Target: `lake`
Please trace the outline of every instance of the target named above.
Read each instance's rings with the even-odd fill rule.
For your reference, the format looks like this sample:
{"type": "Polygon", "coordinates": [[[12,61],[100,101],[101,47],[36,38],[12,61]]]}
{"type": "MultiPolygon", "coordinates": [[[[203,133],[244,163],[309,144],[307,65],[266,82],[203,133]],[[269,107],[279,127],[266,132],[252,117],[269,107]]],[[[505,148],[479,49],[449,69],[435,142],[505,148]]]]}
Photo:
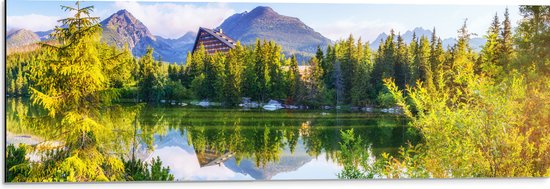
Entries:
{"type": "MultiPolygon", "coordinates": [[[[355,134],[361,137],[363,149],[374,159],[380,157],[383,152],[394,154],[400,146],[406,145],[407,141],[417,141],[418,135],[406,126],[406,120],[401,116],[389,114],[356,112],[279,110],[275,111],[169,106],[162,106],[126,104],[116,104],[112,107],[99,110],[102,124],[116,131],[116,135],[108,137],[110,141],[100,145],[114,153],[118,153],[126,157],[133,156],[147,161],[158,156],[164,164],[169,167],[176,180],[277,180],[300,179],[337,179],[337,175],[343,168],[342,162],[339,158],[341,137],[341,130],[353,129],[355,134]]],[[[6,107],[7,135],[7,144],[25,143],[32,145],[41,144],[45,141],[63,141],[63,131],[56,127],[56,120],[48,120],[43,110],[31,105],[28,99],[14,98],[7,98],[6,107]]]]}

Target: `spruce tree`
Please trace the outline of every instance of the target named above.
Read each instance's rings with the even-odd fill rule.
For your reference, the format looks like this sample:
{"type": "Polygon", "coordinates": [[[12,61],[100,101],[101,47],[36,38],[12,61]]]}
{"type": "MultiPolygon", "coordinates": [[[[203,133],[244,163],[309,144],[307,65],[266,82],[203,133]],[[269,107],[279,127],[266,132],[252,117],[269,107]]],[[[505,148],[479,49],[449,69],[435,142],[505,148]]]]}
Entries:
{"type": "Polygon", "coordinates": [[[499,65],[501,65],[504,69],[505,70],[509,70],[511,69],[510,64],[514,57],[513,41],[512,30],[511,22],[509,16],[508,8],[506,8],[505,11],[504,16],[504,20],[502,23],[502,30],[500,33],[499,47],[498,51],[499,57],[499,65]]]}
{"type": "Polygon", "coordinates": [[[240,42],[237,42],[235,48],[230,50],[227,55],[227,61],[225,65],[225,74],[227,78],[224,88],[225,99],[224,100],[228,106],[233,106],[237,105],[240,101],[242,76],[244,60],[246,59],[245,49],[241,46],[240,42]]]}
{"type": "Polygon", "coordinates": [[[500,56],[499,49],[501,49],[499,41],[503,41],[499,38],[500,28],[500,24],[498,16],[495,14],[491,25],[487,32],[487,34],[485,37],[487,40],[481,52],[481,55],[478,62],[480,67],[476,67],[477,72],[480,72],[489,76],[490,77],[494,77],[502,72],[502,66],[497,62],[500,56]]]}
{"type": "Polygon", "coordinates": [[[101,29],[98,23],[99,18],[90,16],[94,6],[80,7],[80,2],[76,1],[76,7],[61,6],[63,10],[74,13],[73,17],[66,18],[59,21],[63,27],[56,27],[52,35],[59,45],[53,45],[43,44],[47,54],[42,62],[32,65],[34,84],[32,88],[31,98],[34,104],[39,105],[45,109],[50,117],[56,120],[59,129],[64,130],[64,151],[68,152],[66,157],[61,152],[57,153],[59,159],[53,159],[54,165],[53,170],[41,170],[48,174],[49,179],[55,178],[68,181],[93,181],[120,180],[123,167],[122,162],[111,154],[103,140],[113,131],[97,121],[101,116],[97,111],[101,104],[109,102],[112,97],[106,92],[108,85],[107,77],[103,72],[103,65],[100,60],[97,47],[100,39],[101,29]]]}
{"type": "MultiPolygon", "coordinates": [[[[365,43],[363,52],[361,56],[362,56],[360,61],[358,61],[356,66],[354,66],[354,72],[352,80],[353,84],[351,90],[351,104],[356,105],[362,106],[367,104],[371,101],[368,99],[372,98],[372,88],[370,84],[370,81],[372,69],[371,54],[370,49],[368,43],[365,43]]],[[[357,45],[362,46],[361,43],[357,45]]]]}
{"type": "MultiPolygon", "coordinates": [[[[410,43],[409,42],[408,55],[409,68],[409,77],[407,80],[407,84],[411,86],[414,86],[416,81],[418,80],[420,76],[419,69],[420,66],[416,60],[417,60],[417,53],[419,46],[419,42],[416,36],[416,32],[413,32],[413,37],[410,43]]],[[[423,37],[425,36],[421,36],[421,38],[423,37]]]]}
{"type": "Polygon", "coordinates": [[[394,77],[397,85],[400,89],[404,90],[406,87],[407,81],[409,77],[409,71],[408,69],[409,67],[407,51],[407,47],[401,35],[398,35],[396,56],[393,63],[394,71],[394,77]]]}
{"type": "Polygon", "coordinates": [[[427,37],[423,36],[420,39],[419,47],[417,49],[415,59],[416,65],[418,65],[417,70],[418,68],[417,74],[418,72],[418,79],[424,83],[428,88],[429,89],[433,89],[434,86],[433,82],[434,78],[432,69],[430,61],[430,43],[427,37]]]}
{"type": "Polygon", "coordinates": [[[291,58],[289,70],[289,77],[288,75],[289,85],[288,98],[290,98],[289,102],[298,102],[302,99],[300,99],[301,85],[301,75],[299,71],[298,64],[295,54],[291,58]]]}

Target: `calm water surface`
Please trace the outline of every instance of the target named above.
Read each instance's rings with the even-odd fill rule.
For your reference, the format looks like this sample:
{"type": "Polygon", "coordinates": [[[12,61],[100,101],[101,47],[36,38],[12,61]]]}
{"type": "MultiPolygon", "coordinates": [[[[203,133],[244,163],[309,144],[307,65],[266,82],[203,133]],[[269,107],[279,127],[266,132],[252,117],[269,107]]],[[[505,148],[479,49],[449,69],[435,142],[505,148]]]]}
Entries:
{"type": "MultiPolygon", "coordinates": [[[[128,156],[132,154],[141,159],[147,160],[159,156],[164,165],[170,166],[171,172],[177,180],[270,180],[293,179],[335,179],[343,167],[338,155],[341,138],[340,131],[353,128],[355,133],[362,137],[365,149],[374,158],[379,157],[382,152],[395,153],[398,147],[403,146],[408,141],[415,140],[414,134],[406,127],[406,122],[402,117],[388,114],[358,113],[327,111],[271,111],[187,107],[120,104],[113,108],[101,110],[101,122],[120,133],[111,139],[113,152],[128,156]]],[[[8,130],[7,144],[20,143],[35,144],[45,141],[62,141],[62,131],[57,130],[53,121],[35,121],[45,115],[42,109],[32,106],[27,99],[8,98],[6,106],[7,132],[8,130]]]]}

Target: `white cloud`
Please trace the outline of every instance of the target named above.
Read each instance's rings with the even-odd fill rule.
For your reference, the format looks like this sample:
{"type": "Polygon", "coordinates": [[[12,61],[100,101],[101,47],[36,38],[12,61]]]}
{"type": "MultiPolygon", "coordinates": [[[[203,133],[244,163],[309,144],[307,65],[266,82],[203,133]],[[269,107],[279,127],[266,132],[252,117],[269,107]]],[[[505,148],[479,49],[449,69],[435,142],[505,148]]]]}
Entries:
{"type": "Polygon", "coordinates": [[[160,3],[143,5],[137,2],[125,2],[117,1],[114,6],[119,9],[126,9],[144,24],[154,35],[158,35],[169,38],[176,38],[180,37],[189,31],[196,31],[200,27],[206,27],[210,28],[217,27],[226,18],[235,13],[233,9],[228,8],[225,4],[207,4],[206,6],[184,5],[169,3],[160,3]]]}
{"type": "MultiPolygon", "coordinates": [[[[232,180],[239,179],[240,173],[236,173],[229,169],[224,164],[204,167],[200,167],[198,160],[195,153],[190,153],[186,151],[179,147],[173,146],[170,146],[157,149],[149,156],[153,158],[159,156],[164,166],[169,166],[172,175],[174,175],[175,179],[182,180],[200,180],[204,179],[209,180],[232,180]]],[[[145,161],[150,161],[150,158],[145,161]]]]}
{"type": "Polygon", "coordinates": [[[347,20],[342,20],[331,23],[326,23],[322,25],[313,27],[318,31],[325,36],[333,40],[338,40],[347,38],[351,34],[356,38],[361,37],[363,41],[368,41],[372,42],[379,34],[383,32],[388,33],[392,28],[397,33],[401,31],[402,33],[405,31],[405,27],[401,24],[392,22],[385,22],[378,20],[367,21],[352,19],[345,19],[347,20]]]}
{"type": "Polygon", "coordinates": [[[29,14],[31,15],[17,16],[8,16],[7,19],[7,30],[16,29],[27,29],[33,31],[46,31],[54,28],[58,23],[57,21],[59,18],[55,16],[49,16],[34,14],[29,14]]]}
{"type": "Polygon", "coordinates": [[[272,180],[281,180],[302,179],[335,179],[337,175],[344,168],[337,163],[335,159],[331,159],[325,158],[327,153],[321,153],[314,159],[304,165],[300,167],[296,170],[291,172],[283,172],[276,175],[272,177],[272,180]]]}

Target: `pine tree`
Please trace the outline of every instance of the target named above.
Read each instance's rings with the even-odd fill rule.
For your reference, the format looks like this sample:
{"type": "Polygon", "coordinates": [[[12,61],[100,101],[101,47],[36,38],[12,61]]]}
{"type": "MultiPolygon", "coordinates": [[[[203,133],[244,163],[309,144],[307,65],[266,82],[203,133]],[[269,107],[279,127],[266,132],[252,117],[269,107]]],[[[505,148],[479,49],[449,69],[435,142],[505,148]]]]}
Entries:
{"type": "Polygon", "coordinates": [[[418,72],[418,79],[424,83],[428,88],[429,89],[433,89],[434,85],[433,80],[434,82],[434,78],[432,68],[430,61],[431,56],[430,49],[430,43],[427,37],[423,36],[420,39],[420,43],[418,48],[417,49],[415,59],[416,65],[418,65],[417,70],[418,68],[417,74],[418,72]]]}
{"type": "Polygon", "coordinates": [[[409,71],[408,69],[409,67],[407,51],[407,47],[403,40],[403,38],[399,35],[398,34],[397,45],[397,49],[395,61],[393,62],[394,72],[394,77],[397,85],[400,89],[404,90],[406,87],[407,81],[409,77],[409,71]]]}
{"type": "Polygon", "coordinates": [[[198,50],[197,50],[192,54],[188,53],[185,70],[184,86],[190,86],[192,81],[200,74],[203,72],[204,68],[204,62],[206,61],[207,53],[205,48],[203,44],[201,44],[198,50]]]}
{"type": "Polygon", "coordinates": [[[333,65],[335,64],[336,60],[336,51],[334,47],[330,45],[328,45],[327,48],[326,55],[323,60],[324,64],[322,64],[326,67],[323,67],[324,73],[323,79],[325,83],[325,86],[329,89],[334,89],[333,72],[333,65]]]}
{"type": "MultiPolygon", "coordinates": [[[[409,77],[406,83],[410,86],[414,86],[416,81],[419,79],[420,75],[419,71],[420,67],[418,60],[417,62],[418,56],[417,58],[417,53],[419,46],[419,42],[416,36],[416,32],[413,32],[413,36],[412,40],[409,45],[408,52],[408,60],[406,60],[410,63],[408,68],[409,72],[409,77]]],[[[423,35],[421,38],[424,37],[423,35]]]]}
{"type": "Polygon", "coordinates": [[[140,74],[138,85],[140,93],[140,98],[148,102],[158,102],[163,96],[164,92],[165,78],[166,77],[162,72],[160,66],[160,62],[155,61],[153,57],[153,48],[148,47],[145,55],[139,59],[139,63],[140,67],[140,71],[139,76],[140,74]]]}
{"type": "Polygon", "coordinates": [[[211,83],[212,81],[211,87],[212,93],[211,91],[212,96],[211,99],[213,99],[218,102],[222,101],[224,98],[226,94],[225,94],[223,89],[226,84],[227,78],[227,76],[224,71],[225,66],[227,63],[225,54],[218,52],[213,56],[212,64],[211,79],[212,77],[211,83]]]}
{"type": "Polygon", "coordinates": [[[108,102],[111,98],[108,93],[104,93],[108,86],[107,76],[103,73],[103,65],[100,60],[97,47],[100,39],[101,29],[98,23],[99,18],[90,16],[94,6],[80,7],[80,2],[76,1],[76,7],[62,6],[63,10],[74,13],[73,17],[66,18],[59,21],[64,27],[56,27],[52,35],[58,42],[59,46],[43,44],[47,55],[44,60],[32,65],[32,77],[34,82],[31,95],[32,102],[43,107],[53,119],[60,120],[58,128],[62,129],[65,135],[64,150],[70,152],[66,158],[58,159],[53,159],[55,167],[45,173],[52,173],[48,178],[54,178],[54,174],[62,175],[60,179],[71,181],[120,180],[122,162],[111,155],[108,149],[104,148],[104,136],[113,131],[96,121],[102,116],[97,114],[97,110],[102,103],[108,102]]]}
{"type": "Polygon", "coordinates": [[[511,68],[510,66],[511,62],[514,58],[513,40],[512,33],[512,29],[511,22],[509,16],[508,8],[506,8],[504,15],[504,20],[502,23],[502,30],[500,33],[499,47],[498,51],[499,59],[498,61],[500,66],[501,65],[504,69],[505,70],[510,70],[511,68]]]}
{"type": "Polygon", "coordinates": [[[269,98],[280,99],[286,97],[285,86],[285,80],[281,60],[281,53],[282,47],[276,44],[271,40],[268,44],[268,60],[267,64],[268,64],[270,83],[269,81],[269,98]]]}
{"type": "Polygon", "coordinates": [[[327,70],[328,64],[325,60],[324,53],[320,46],[318,46],[317,49],[315,56],[315,57],[319,62],[320,68],[323,74],[320,76],[324,78],[326,74],[325,71],[326,70],[327,70]]]}
{"type": "MultiPolygon", "coordinates": [[[[352,35],[350,35],[347,40],[346,40],[338,46],[340,51],[337,57],[341,63],[341,67],[342,85],[343,83],[342,90],[342,102],[348,104],[351,102],[351,97],[352,79],[354,72],[354,67],[357,63],[358,59],[358,48],[352,35]]],[[[360,39],[359,42],[360,44],[360,39]]]]}
{"type": "Polygon", "coordinates": [[[531,66],[545,74],[550,73],[550,61],[546,61],[550,56],[550,34],[550,10],[550,6],[520,6],[520,12],[523,16],[523,20],[519,24],[517,31],[518,54],[522,55],[520,59],[531,61],[521,61],[524,62],[531,62],[527,65],[518,65],[519,68],[526,70],[531,66]]]}
{"type": "MultiPolygon", "coordinates": [[[[373,90],[370,84],[370,81],[372,69],[373,66],[371,60],[371,54],[370,49],[368,43],[365,43],[364,48],[361,59],[355,67],[354,70],[354,74],[352,79],[353,85],[351,91],[351,103],[354,105],[360,105],[360,106],[368,104],[373,97],[373,90]]],[[[357,44],[360,45],[362,44],[357,44]]]]}
{"type": "Polygon", "coordinates": [[[256,96],[252,97],[255,99],[262,101],[262,102],[266,100],[269,90],[268,86],[270,81],[267,64],[267,54],[269,53],[265,42],[266,41],[262,42],[258,39],[257,38],[256,43],[254,50],[254,58],[255,56],[254,62],[255,74],[257,75],[257,79],[255,84],[258,91],[257,92],[256,96]]]}
{"type": "Polygon", "coordinates": [[[224,101],[230,106],[235,106],[240,102],[241,88],[243,66],[246,56],[244,48],[243,48],[238,41],[235,48],[229,51],[227,55],[227,62],[225,65],[225,74],[227,78],[224,89],[225,98],[224,101]]]}
{"type": "Polygon", "coordinates": [[[108,79],[108,84],[109,88],[121,88],[129,85],[134,84],[134,80],[132,76],[135,64],[133,64],[134,59],[129,49],[128,45],[125,45],[121,52],[116,46],[109,46],[103,43],[98,46],[99,57],[103,65],[103,69],[108,79]]]}
{"type": "Polygon", "coordinates": [[[477,71],[486,74],[490,77],[493,77],[500,74],[502,71],[502,66],[497,62],[500,56],[499,50],[501,47],[499,41],[503,41],[499,38],[500,28],[500,24],[499,20],[498,15],[495,14],[493,21],[485,37],[487,41],[481,52],[479,63],[479,67],[477,67],[477,71]]]}
{"type": "Polygon", "coordinates": [[[436,32],[434,27],[432,34],[432,36],[430,44],[430,53],[429,62],[431,67],[433,79],[434,87],[441,88],[442,86],[443,80],[445,73],[445,66],[447,66],[442,63],[446,62],[445,55],[445,53],[442,46],[442,42],[440,38],[437,37],[436,32]]]}
{"type": "Polygon", "coordinates": [[[193,62],[193,56],[190,51],[189,53],[188,51],[186,58],[186,62],[183,69],[182,80],[182,84],[186,87],[190,87],[191,81],[194,79],[192,74],[195,74],[196,67],[194,67],[193,62]]]}
{"type": "Polygon", "coordinates": [[[309,60],[309,67],[307,70],[307,72],[304,77],[304,83],[306,88],[305,101],[313,105],[318,105],[321,103],[322,97],[322,92],[324,89],[324,83],[322,79],[323,71],[322,73],[322,68],[320,64],[318,58],[314,57],[309,60]]]}
{"type": "Polygon", "coordinates": [[[288,96],[289,100],[291,103],[300,101],[301,83],[301,75],[299,71],[298,64],[295,54],[291,58],[289,70],[288,74],[289,74],[288,78],[289,82],[289,92],[288,96]]]}
{"type": "Polygon", "coordinates": [[[463,26],[458,30],[458,43],[454,45],[451,51],[451,56],[449,73],[448,77],[453,78],[451,83],[448,83],[448,85],[453,87],[457,91],[456,94],[460,94],[467,83],[468,79],[473,77],[475,68],[474,59],[471,49],[469,46],[470,35],[471,35],[468,31],[466,23],[467,23],[465,19],[463,26]]]}
{"type": "Polygon", "coordinates": [[[242,91],[242,96],[251,98],[255,100],[259,100],[257,99],[258,93],[258,84],[257,80],[258,78],[255,71],[256,71],[255,57],[254,50],[249,48],[244,50],[247,55],[243,63],[244,68],[243,69],[243,74],[242,78],[243,80],[240,87],[242,91]]]}

